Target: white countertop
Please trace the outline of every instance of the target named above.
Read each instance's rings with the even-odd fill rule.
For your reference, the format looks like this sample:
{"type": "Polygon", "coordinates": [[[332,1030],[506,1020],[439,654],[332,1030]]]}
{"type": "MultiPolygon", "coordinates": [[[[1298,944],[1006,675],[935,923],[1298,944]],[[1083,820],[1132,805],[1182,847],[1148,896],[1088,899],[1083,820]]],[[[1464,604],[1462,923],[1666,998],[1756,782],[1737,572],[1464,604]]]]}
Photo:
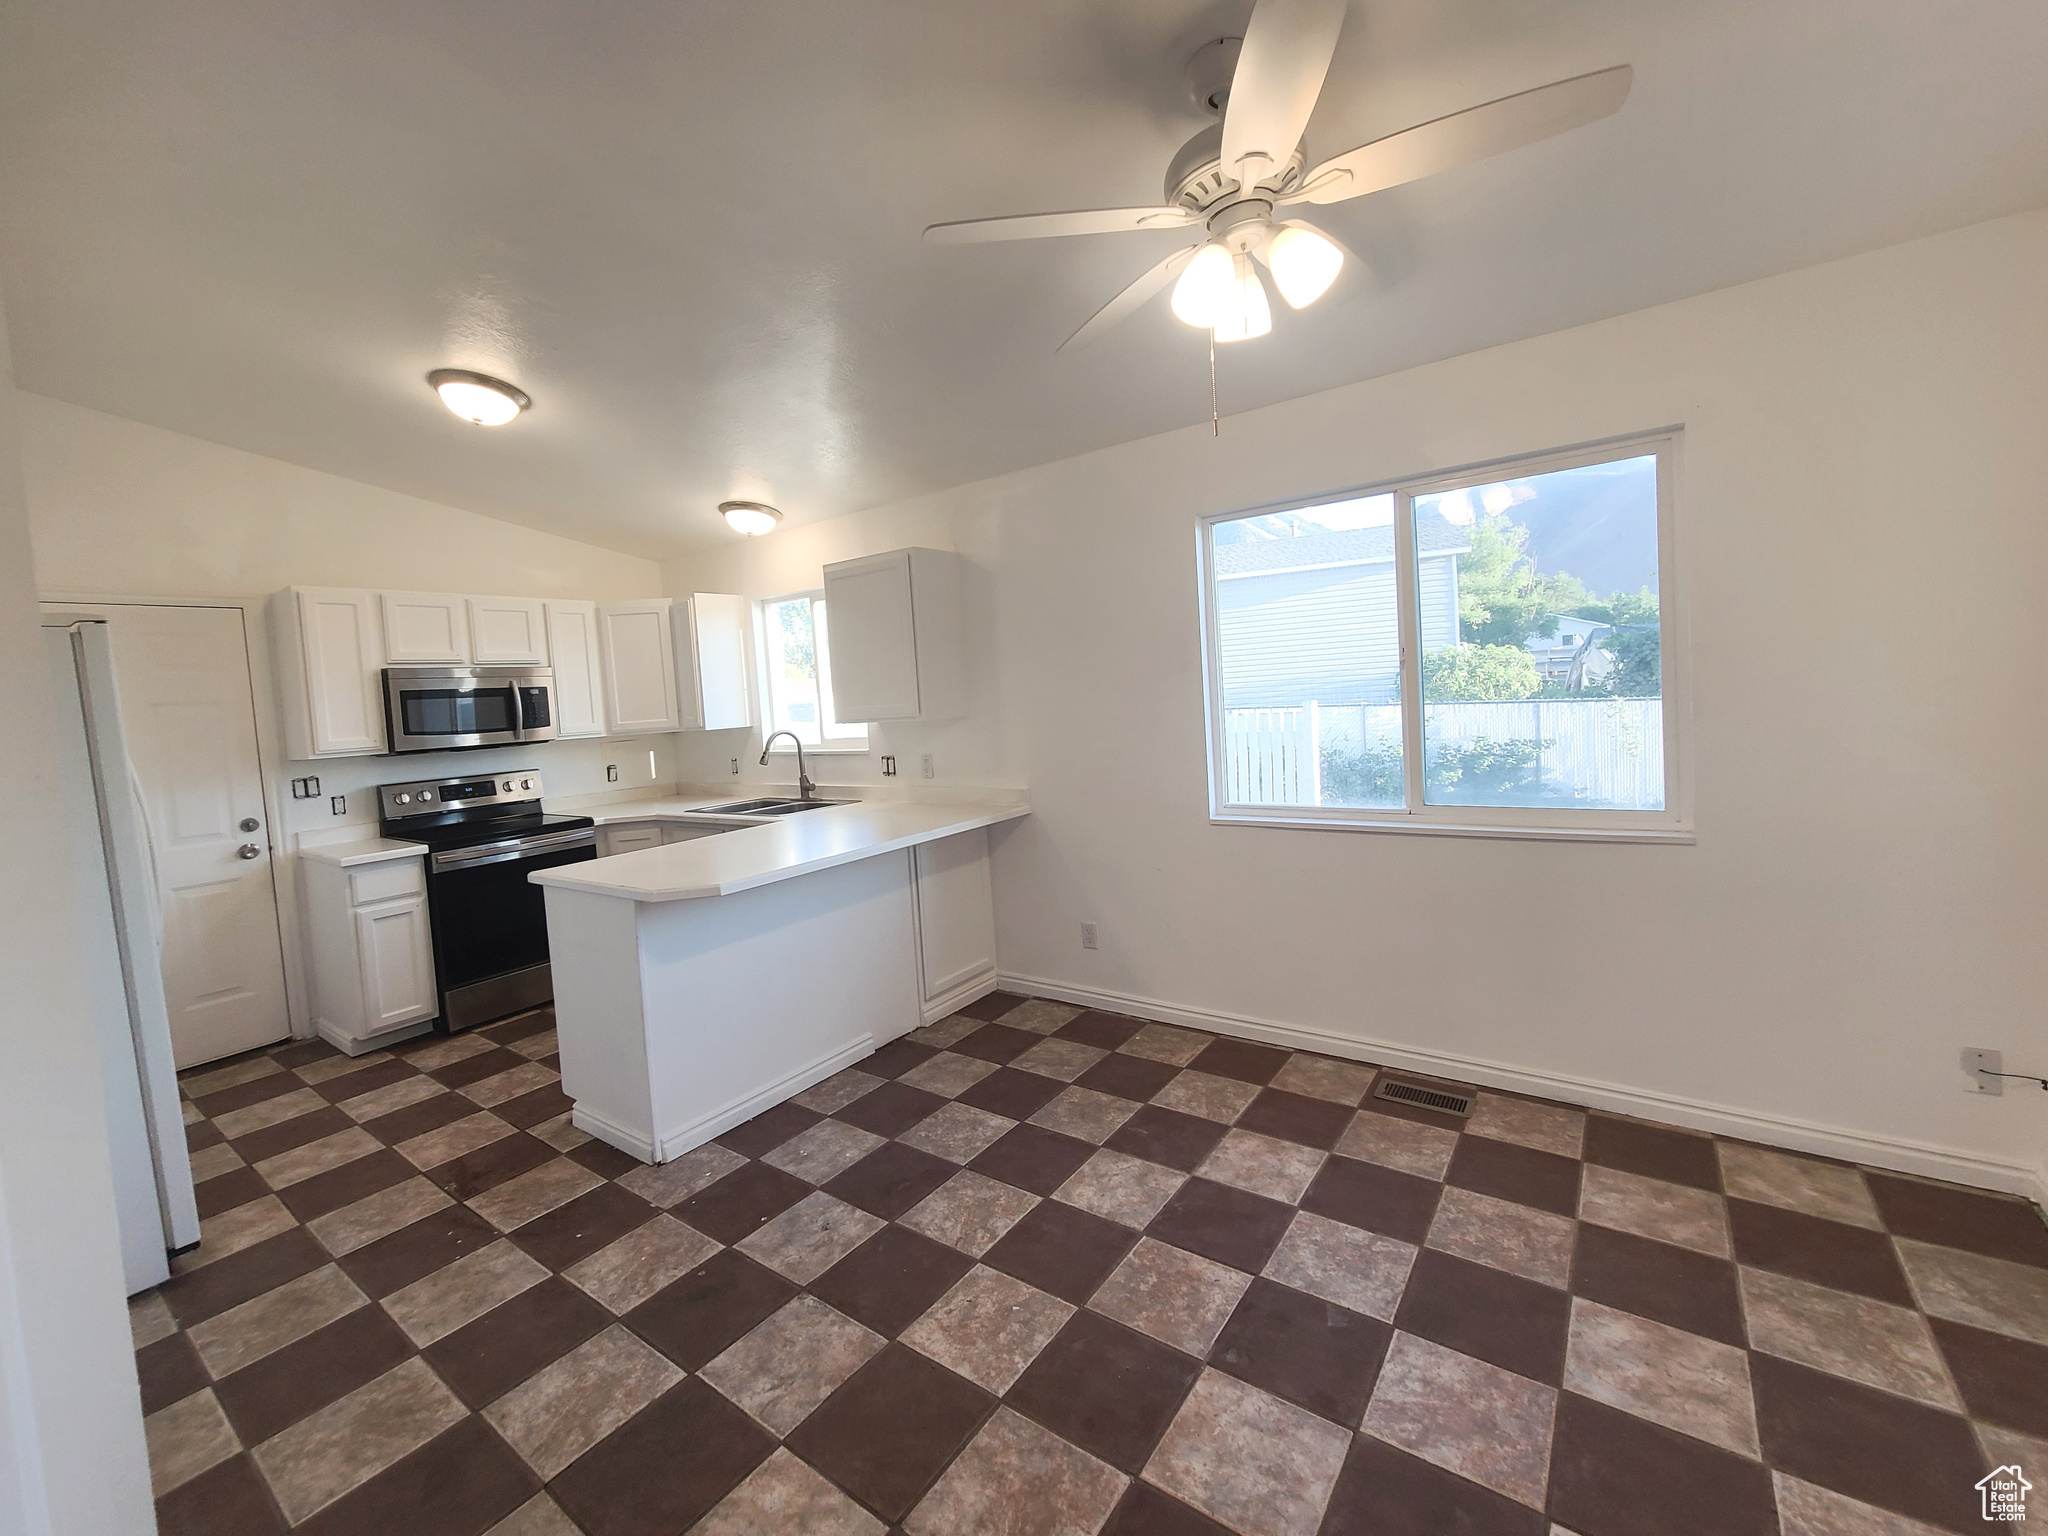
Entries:
{"type": "Polygon", "coordinates": [[[766,819],[717,815],[717,801],[700,798],[619,802],[589,812],[602,823],[655,819],[719,822],[736,828],[731,832],[536,872],[528,878],[537,884],[649,903],[727,895],[1029,815],[1027,803],[872,800],[766,819]]]}
{"type": "Polygon", "coordinates": [[[428,851],[426,844],[371,835],[320,843],[302,840],[297,850],[300,858],[341,867],[346,867],[410,857],[423,857],[428,851]]]}

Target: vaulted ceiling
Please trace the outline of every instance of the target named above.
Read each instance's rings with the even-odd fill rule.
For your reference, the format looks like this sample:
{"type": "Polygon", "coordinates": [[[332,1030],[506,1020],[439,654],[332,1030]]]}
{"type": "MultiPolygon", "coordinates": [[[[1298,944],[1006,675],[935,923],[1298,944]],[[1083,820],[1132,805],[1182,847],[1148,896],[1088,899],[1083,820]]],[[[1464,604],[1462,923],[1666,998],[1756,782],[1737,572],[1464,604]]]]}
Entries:
{"type": "MultiPolygon", "coordinates": [[[[1246,0],[1055,0],[1005,5],[942,0],[604,0],[298,0],[6,0],[0,48],[0,260],[20,386],[119,415],[628,551],[658,556],[731,536],[712,509],[727,496],[771,501],[806,522],[1203,420],[1209,407],[1205,337],[1174,322],[1161,299],[1091,349],[1055,356],[1062,338],[1180,237],[1157,232],[957,249],[919,243],[929,221],[1155,200],[1173,151],[1204,124],[1181,83],[1184,60],[1204,41],[1243,29],[1246,0]],[[510,377],[536,402],[517,426],[486,432],[445,414],[422,379],[443,364],[510,377]]],[[[1619,115],[1535,148],[1326,210],[1328,226],[1364,258],[1324,301],[1220,356],[1222,409],[1239,410],[2048,202],[2048,9],[2018,0],[1689,0],[1355,0],[1308,141],[1314,156],[1522,88],[1622,61],[1636,65],[1635,93],[1619,115]]]]}

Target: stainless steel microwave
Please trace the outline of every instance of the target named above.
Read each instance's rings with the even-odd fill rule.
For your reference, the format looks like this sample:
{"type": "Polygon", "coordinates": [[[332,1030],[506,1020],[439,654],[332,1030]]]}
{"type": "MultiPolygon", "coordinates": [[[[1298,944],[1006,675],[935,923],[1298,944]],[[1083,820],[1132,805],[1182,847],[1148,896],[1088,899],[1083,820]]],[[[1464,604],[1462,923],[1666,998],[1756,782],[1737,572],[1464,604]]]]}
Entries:
{"type": "Polygon", "coordinates": [[[388,751],[393,754],[451,750],[548,741],[557,737],[553,669],[530,666],[402,666],[383,669],[388,751]]]}

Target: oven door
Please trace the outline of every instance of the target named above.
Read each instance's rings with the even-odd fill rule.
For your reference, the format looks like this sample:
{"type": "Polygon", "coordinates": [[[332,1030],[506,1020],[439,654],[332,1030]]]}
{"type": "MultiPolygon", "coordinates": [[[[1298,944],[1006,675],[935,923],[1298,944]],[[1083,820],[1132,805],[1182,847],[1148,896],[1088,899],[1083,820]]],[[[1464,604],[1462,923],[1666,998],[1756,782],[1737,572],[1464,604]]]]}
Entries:
{"type": "Polygon", "coordinates": [[[522,685],[530,674],[501,669],[396,667],[384,669],[384,684],[389,750],[394,754],[492,746],[553,737],[526,737],[522,732],[522,685]]]}
{"type": "Polygon", "coordinates": [[[533,1008],[553,999],[544,892],[526,879],[534,871],[596,858],[595,832],[582,829],[518,840],[516,845],[486,846],[435,853],[428,862],[428,899],[443,1030],[456,1031],[533,1008]]]}

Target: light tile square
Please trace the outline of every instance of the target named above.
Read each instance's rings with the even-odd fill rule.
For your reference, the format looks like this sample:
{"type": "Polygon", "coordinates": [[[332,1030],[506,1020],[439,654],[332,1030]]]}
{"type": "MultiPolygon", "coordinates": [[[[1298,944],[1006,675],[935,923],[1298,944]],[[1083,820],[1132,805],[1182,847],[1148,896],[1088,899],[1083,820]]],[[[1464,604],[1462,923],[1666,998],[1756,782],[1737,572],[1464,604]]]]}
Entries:
{"type": "Polygon", "coordinates": [[[699,1370],[703,1379],[777,1436],[786,1436],[886,1343],[882,1337],[814,1297],[802,1293],[772,1315],[699,1370]]]}
{"type": "Polygon", "coordinates": [[[1145,1479],[1246,1536],[1315,1536],[1350,1443],[1349,1431],[1216,1370],[1204,1370],[1144,1468],[1145,1479]]]}
{"type": "Polygon", "coordinates": [[[329,1265],[293,1279],[202,1322],[188,1330],[189,1337],[215,1380],[302,1338],[367,1303],[367,1298],[339,1268],[329,1265]]]}
{"type": "Polygon", "coordinates": [[[1179,1171],[1105,1148],[1098,1151],[1057,1190],[1053,1198],[1139,1230],[1150,1224],[1189,1176],[1179,1171]]]}
{"type": "Polygon", "coordinates": [[[1970,1253],[1900,1237],[1893,1240],[1920,1308],[1930,1315],[2048,1346],[2048,1269],[1970,1253]]]}
{"type": "Polygon", "coordinates": [[[800,1285],[806,1285],[879,1230],[885,1223],[868,1213],[821,1192],[816,1192],[754,1230],[735,1245],[739,1250],[800,1285]]]}
{"type": "Polygon", "coordinates": [[[206,1388],[148,1415],[143,1421],[154,1496],[160,1497],[240,1452],[241,1446],[211,1388],[206,1388]]]}
{"type": "Polygon", "coordinates": [[[1124,1475],[1076,1446],[1006,1408],[999,1408],[968,1447],[955,1459],[904,1523],[908,1536],[957,1536],[961,1533],[1001,1531],[1006,1536],[1093,1536],[1115,1507],[1128,1481],[1124,1475]]]}
{"type": "Polygon", "coordinates": [[[666,1163],[636,1168],[618,1177],[615,1183],[662,1209],[672,1207],[745,1164],[745,1157],[713,1142],[704,1144],[666,1163]]]}
{"type": "Polygon", "coordinates": [[[552,1479],[585,1451],[684,1378],[682,1370],[622,1325],[614,1325],[549,1365],[487,1407],[483,1415],[542,1480],[552,1479]]]}
{"type": "Polygon", "coordinates": [[[1573,1303],[1564,1385],[1573,1392],[1756,1460],[1761,1456],[1747,1356],[1743,1350],[1576,1296],[1573,1303]]]}
{"type": "Polygon", "coordinates": [[[1885,1230],[1865,1180],[1857,1170],[1751,1146],[1720,1141],[1718,1148],[1727,1195],[1880,1231],[1885,1230]]]}
{"type": "Polygon", "coordinates": [[[899,1219],[900,1224],[976,1258],[983,1254],[1040,1201],[1039,1197],[1009,1184],[964,1169],[899,1219]]]}
{"type": "Polygon", "coordinates": [[[1724,1200],[1715,1193],[1588,1163],[1583,1169],[1579,1217],[1587,1222],[1692,1249],[1721,1258],[1728,1258],[1732,1251],[1724,1200]]]}
{"type": "Polygon", "coordinates": [[[1238,1270],[1150,1238],[1143,1238],[1088,1302],[1090,1308],[1199,1359],[1203,1359],[1248,1288],[1252,1277],[1238,1270]]]}
{"type": "Polygon", "coordinates": [[[1156,1105],[1227,1125],[1234,1123],[1260,1091],[1256,1085],[1188,1069],[1180,1073],[1152,1096],[1151,1102],[1156,1105]]]}
{"type": "Polygon", "coordinates": [[[415,1356],[266,1441],[253,1456],[289,1521],[297,1525],[468,1416],[467,1410],[422,1358],[415,1356]]]}
{"type": "Polygon", "coordinates": [[[1570,1218],[1455,1187],[1445,1187],[1424,1245],[1563,1289],[1569,1282],[1577,1227],[1570,1218]]]}
{"type": "Polygon", "coordinates": [[[1148,1023],[1119,1048],[1120,1052],[1176,1066],[1184,1067],[1213,1042],[1213,1036],[1160,1023],[1148,1023]]]}
{"type": "Polygon", "coordinates": [[[950,1052],[942,1051],[903,1074],[898,1080],[908,1086],[949,1098],[955,1097],[998,1069],[995,1063],[950,1052]]]}
{"type": "Polygon", "coordinates": [[[1069,1086],[1030,1117],[1030,1123],[1099,1145],[1106,1141],[1139,1107],[1131,1101],[1076,1086],[1069,1086]]]}
{"type": "Polygon", "coordinates": [[[1447,1128],[1413,1122],[1367,1110],[1357,1113],[1334,1149],[1338,1154],[1438,1181],[1443,1180],[1458,1139],[1458,1133],[1447,1128]]]}
{"type": "Polygon", "coordinates": [[[719,1250],[720,1244],[671,1216],[662,1214],[563,1271],[564,1276],[617,1316],[625,1314],[683,1275],[698,1267],[719,1250]]]}
{"type": "Polygon", "coordinates": [[[1077,1310],[1073,1306],[1007,1274],[977,1264],[900,1336],[902,1342],[996,1395],[1006,1392],[1077,1310]]]}
{"type": "Polygon", "coordinates": [[[512,1133],[514,1127],[486,1110],[478,1112],[400,1143],[394,1149],[422,1170],[431,1169],[492,1143],[512,1133]]]}
{"type": "Polygon", "coordinates": [[[423,1177],[415,1176],[306,1223],[308,1231],[336,1258],[348,1254],[454,1203],[444,1191],[423,1177]]]}
{"type": "Polygon", "coordinates": [[[1270,1084],[1274,1088],[1355,1107],[1361,1103],[1377,1075],[1377,1069],[1360,1063],[1297,1052],[1277,1073],[1270,1084]]]}
{"type": "Polygon", "coordinates": [[[501,1240],[476,1250],[382,1299],[384,1309],[419,1348],[425,1348],[548,1277],[547,1269],[508,1241],[501,1240]]]}
{"type": "Polygon", "coordinates": [[[1319,1298],[1384,1321],[1392,1321],[1418,1251],[1412,1244],[1303,1211],[1296,1212],[1283,1239],[1264,1269],[1265,1276],[1319,1298]]]}
{"type": "Polygon", "coordinates": [[[1772,1272],[1744,1267],[1740,1272],[1742,1297],[1751,1347],[1952,1412],[1965,1411],[1924,1316],[1917,1311],[1772,1272]]]}
{"type": "Polygon", "coordinates": [[[969,1162],[1015,1126],[1011,1119],[955,1101],[945,1105],[896,1139],[905,1144],[957,1163],[969,1162]]]}
{"type": "Polygon", "coordinates": [[[502,1231],[509,1232],[601,1185],[605,1181],[591,1170],[568,1158],[557,1158],[541,1164],[468,1200],[469,1207],[502,1231]]]}
{"type": "Polygon", "coordinates": [[[1467,1132],[1575,1159],[1582,1156],[1585,1116],[1580,1110],[1481,1092],[1466,1126],[1467,1132]]]}
{"type": "Polygon", "coordinates": [[[1456,1474],[1534,1508],[1543,1508],[1557,1396],[1550,1387],[1406,1333],[1396,1332],[1365,1415],[1362,1431],[1456,1474]]]}
{"type": "Polygon", "coordinates": [[[1101,1048],[1070,1040],[1050,1037],[1043,1039],[1010,1062],[1013,1068],[1071,1083],[1109,1053],[1101,1048]]]}
{"type": "Polygon", "coordinates": [[[1292,1205],[1299,1201],[1327,1157],[1321,1150],[1240,1129],[1231,1129],[1198,1169],[1200,1176],[1292,1205]]]}
{"type": "Polygon", "coordinates": [[[886,1526],[790,1452],[780,1447],[691,1530],[688,1536],[767,1536],[771,1533],[790,1533],[794,1536],[883,1536],[886,1526]]]}

